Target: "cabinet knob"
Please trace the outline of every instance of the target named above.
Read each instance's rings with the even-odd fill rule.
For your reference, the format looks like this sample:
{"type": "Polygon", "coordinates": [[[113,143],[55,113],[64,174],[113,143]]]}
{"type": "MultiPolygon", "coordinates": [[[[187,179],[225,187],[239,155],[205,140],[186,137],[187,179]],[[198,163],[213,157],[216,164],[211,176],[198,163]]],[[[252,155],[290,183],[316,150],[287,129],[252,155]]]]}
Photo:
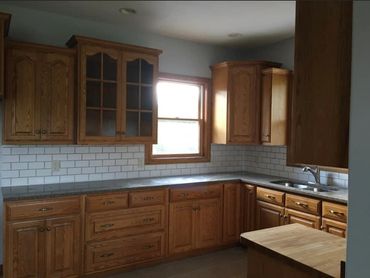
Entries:
{"type": "Polygon", "coordinates": [[[50,227],[46,227],[46,231],[51,231],[51,228],[50,227]]]}
{"type": "Polygon", "coordinates": [[[42,134],[46,134],[47,132],[47,130],[43,129],[41,132],[42,134]]]}
{"type": "Polygon", "coordinates": [[[44,227],[40,227],[39,230],[39,232],[44,232],[45,230],[45,228],[44,227]]]}
{"type": "Polygon", "coordinates": [[[35,130],[36,135],[37,134],[41,134],[41,130],[40,129],[36,129],[38,130],[35,130]]]}

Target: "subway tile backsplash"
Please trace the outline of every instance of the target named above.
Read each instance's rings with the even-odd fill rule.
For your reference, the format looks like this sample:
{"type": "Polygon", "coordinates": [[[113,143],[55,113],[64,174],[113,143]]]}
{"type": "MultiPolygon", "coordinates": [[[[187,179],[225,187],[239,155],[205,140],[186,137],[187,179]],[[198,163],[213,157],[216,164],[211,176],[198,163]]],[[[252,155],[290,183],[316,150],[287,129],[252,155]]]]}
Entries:
{"type": "MultiPolygon", "coordinates": [[[[144,165],[144,145],[94,146],[20,146],[2,145],[1,150],[1,162],[0,166],[1,186],[9,186],[88,181],[131,178],[179,175],[225,172],[247,171],[305,180],[313,178],[302,172],[300,168],[286,166],[286,147],[254,146],[238,146],[212,145],[211,152],[211,162],[205,163],[195,163],[152,165],[144,165]],[[61,165],[55,169],[55,164],[61,165]]],[[[322,182],[347,187],[347,175],[328,172],[321,172],[322,182]]]]}

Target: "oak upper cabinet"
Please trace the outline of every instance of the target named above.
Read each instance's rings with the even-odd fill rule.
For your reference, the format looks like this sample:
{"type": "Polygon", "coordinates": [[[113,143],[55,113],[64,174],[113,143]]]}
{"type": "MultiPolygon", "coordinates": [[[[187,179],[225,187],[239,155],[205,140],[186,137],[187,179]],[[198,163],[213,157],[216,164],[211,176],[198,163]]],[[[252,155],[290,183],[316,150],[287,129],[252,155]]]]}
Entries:
{"type": "Polygon", "coordinates": [[[0,11],[0,99],[2,99],[4,95],[4,90],[5,90],[4,86],[5,66],[5,37],[6,37],[8,33],[11,15],[6,13],[1,13],[0,11]]]}
{"type": "Polygon", "coordinates": [[[261,73],[264,68],[277,66],[278,68],[280,64],[265,62],[223,62],[223,63],[212,66],[213,92],[213,122],[212,126],[213,130],[213,143],[222,144],[256,144],[260,143],[260,116],[261,94],[261,73]]]}
{"type": "Polygon", "coordinates": [[[344,168],[348,167],[349,116],[350,98],[351,63],[352,2],[353,1],[296,1],[295,59],[294,64],[294,87],[291,100],[291,115],[290,142],[288,148],[288,164],[308,164],[344,168]]]}
{"type": "Polygon", "coordinates": [[[239,183],[230,183],[228,184],[224,184],[223,205],[223,232],[222,241],[226,243],[227,242],[239,242],[241,230],[241,193],[240,195],[241,188],[239,183]]]}
{"type": "Polygon", "coordinates": [[[288,119],[288,107],[289,93],[291,89],[291,73],[289,70],[277,68],[269,68],[262,71],[262,92],[261,115],[261,140],[262,144],[271,145],[287,145],[288,119]]]}
{"type": "Polygon", "coordinates": [[[155,88],[158,72],[158,57],[161,51],[159,50],[133,46],[76,36],[73,36],[67,44],[71,47],[77,47],[78,57],[78,71],[79,75],[78,82],[78,143],[86,144],[101,143],[140,143],[156,141],[156,106],[155,88]]]}
{"type": "Polygon", "coordinates": [[[241,232],[245,232],[252,231],[255,229],[256,212],[256,186],[251,185],[247,184],[243,184],[241,188],[241,218],[242,216],[241,232]]]}
{"type": "Polygon", "coordinates": [[[7,67],[6,76],[7,84],[5,98],[4,142],[12,144],[49,144],[47,143],[64,144],[73,143],[74,139],[74,109],[73,105],[74,91],[74,75],[75,53],[73,50],[38,45],[26,43],[13,42],[7,41],[7,67]]]}

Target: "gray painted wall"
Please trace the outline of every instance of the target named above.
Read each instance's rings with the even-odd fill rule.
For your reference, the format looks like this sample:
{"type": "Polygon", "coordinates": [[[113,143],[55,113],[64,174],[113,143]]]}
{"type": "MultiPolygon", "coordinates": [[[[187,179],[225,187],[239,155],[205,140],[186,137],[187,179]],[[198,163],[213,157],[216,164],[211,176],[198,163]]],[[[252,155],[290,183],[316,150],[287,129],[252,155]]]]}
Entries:
{"type": "Polygon", "coordinates": [[[370,48],[370,2],[363,1],[354,1],[353,22],[352,64],[351,116],[350,123],[350,142],[349,165],[350,172],[349,179],[350,186],[349,199],[349,232],[347,244],[347,278],[359,278],[370,277],[370,265],[369,261],[370,255],[370,187],[369,183],[370,131],[369,127],[370,119],[370,76],[369,72],[370,58],[369,50],[370,48]]]}

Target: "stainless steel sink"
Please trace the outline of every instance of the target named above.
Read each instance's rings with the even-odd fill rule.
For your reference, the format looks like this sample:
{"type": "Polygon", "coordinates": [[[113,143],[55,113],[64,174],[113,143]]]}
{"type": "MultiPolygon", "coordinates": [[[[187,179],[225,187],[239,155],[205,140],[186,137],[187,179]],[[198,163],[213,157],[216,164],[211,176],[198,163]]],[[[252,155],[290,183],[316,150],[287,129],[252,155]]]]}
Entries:
{"type": "Polygon", "coordinates": [[[317,192],[327,192],[334,191],[337,189],[331,188],[329,189],[321,187],[320,185],[316,185],[306,184],[296,182],[288,180],[279,180],[275,181],[271,181],[271,183],[272,183],[285,186],[286,187],[294,188],[306,191],[317,192]]]}

